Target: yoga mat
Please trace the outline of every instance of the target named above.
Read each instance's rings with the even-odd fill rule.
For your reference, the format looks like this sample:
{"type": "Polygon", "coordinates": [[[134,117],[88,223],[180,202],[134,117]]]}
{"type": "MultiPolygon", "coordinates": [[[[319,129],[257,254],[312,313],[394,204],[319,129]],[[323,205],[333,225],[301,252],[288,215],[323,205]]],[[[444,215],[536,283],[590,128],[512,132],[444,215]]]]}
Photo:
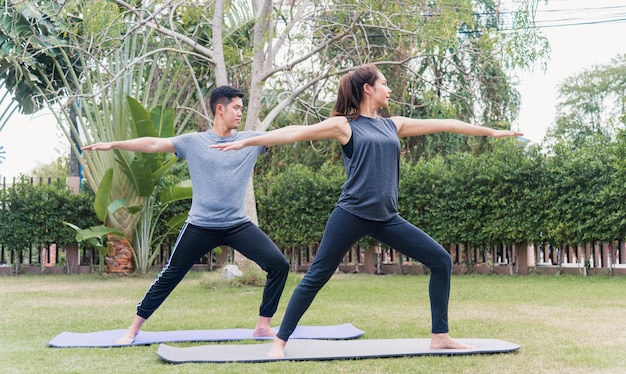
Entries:
{"type": "Polygon", "coordinates": [[[157,354],[162,360],[172,363],[205,362],[216,363],[239,362],[263,362],[287,360],[296,361],[350,359],[381,358],[409,356],[440,355],[460,355],[506,353],[519,350],[520,346],[506,341],[494,339],[455,339],[463,343],[478,346],[474,349],[430,349],[430,339],[376,339],[340,340],[290,340],[285,349],[285,358],[280,359],[266,358],[272,343],[254,344],[220,344],[185,347],[175,347],[164,344],[159,345],[157,354]]]}
{"type": "MultiPolygon", "coordinates": [[[[141,330],[132,345],[146,345],[170,342],[209,342],[230,341],[251,339],[260,340],[266,340],[272,338],[252,338],[253,329],[236,328],[232,329],[208,330],[186,330],[153,332],[141,330]]],[[[124,329],[83,333],[71,332],[62,332],[48,342],[48,346],[57,348],[80,347],[116,347],[123,346],[112,343],[126,333],[124,329]]],[[[354,339],[365,333],[351,324],[347,324],[324,326],[297,326],[291,339],[354,339]]]]}

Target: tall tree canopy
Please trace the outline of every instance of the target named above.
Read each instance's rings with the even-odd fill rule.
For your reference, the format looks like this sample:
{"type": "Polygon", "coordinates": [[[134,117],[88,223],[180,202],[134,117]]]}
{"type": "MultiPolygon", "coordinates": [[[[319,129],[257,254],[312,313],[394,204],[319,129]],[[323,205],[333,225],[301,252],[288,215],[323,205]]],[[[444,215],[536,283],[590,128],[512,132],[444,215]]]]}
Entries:
{"type": "Polygon", "coordinates": [[[614,139],[617,131],[626,125],[626,55],[621,55],[616,57],[609,63],[592,67],[565,79],[559,86],[557,112],[555,122],[547,134],[549,138],[570,141],[579,146],[597,136],[609,139],[614,139]]]}
{"type": "MultiPolygon", "coordinates": [[[[389,113],[423,117],[456,117],[492,127],[507,128],[516,114],[519,98],[508,75],[514,68],[526,68],[547,55],[549,45],[532,23],[537,0],[514,0],[506,10],[495,0],[346,1],[318,0],[287,1],[277,0],[175,0],[171,1],[103,0],[0,0],[0,81],[15,100],[11,108],[31,113],[45,106],[51,108],[77,156],[83,142],[118,140],[136,136],[126,98],[133,97],[146,108],[166,107],[174,109],[176,133],[211,125],[204,96],[213,86],[231,83],[245,90],[247,102],[245,129],[267,130],[273,122],[315,123],[330,112],[338,76],[363,63],[376,62],[387,75],[395,94],[389,113]]],[[[433,137],[406,141],[406,153],[416,158],[438,152],[472,148],[465,138],[433,137]]],[[[90,186],[95,190],[109,168],[118,168],[113,153],[95,153],[79,158],[90,186]]],[[[114,175],[112,202],[123,195],[130,204],[140,206],[145,196],[133,192],[134,179],[119,170],[114,175]]],[[[127,230],[127,236],[133,237],[134,217],[120,211],[109,214],[110,224],[127,230]]],[[[250,195],[248,211],[255,220],[254,198],[250,195]]]]}

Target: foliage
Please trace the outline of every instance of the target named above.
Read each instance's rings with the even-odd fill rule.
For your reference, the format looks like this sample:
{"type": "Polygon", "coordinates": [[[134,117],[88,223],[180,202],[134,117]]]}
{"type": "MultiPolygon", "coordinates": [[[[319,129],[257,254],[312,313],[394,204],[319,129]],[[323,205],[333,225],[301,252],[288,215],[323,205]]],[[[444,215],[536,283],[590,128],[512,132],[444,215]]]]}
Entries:
{"type": "Polygon", "coordinates": [[[344,180],[343,171],[333,164],[326,164],[317,173],[302,164],[295,164],[278,173],[270,173],[261,178],[257,179],[255,195],[257,199],[260,227],[269,234],[273,241],[280,247],[298,246],[319,243],[324,229],[325,223],[332,210],[340,192],[340,187],[344,180]]]}
{"type": "Polygon", "coordinates": [[[78,224],[89,226],[97,223],[97,219],[92,210],[93,195],[87,194],[74,194],[65,187],[64,181],[56,181],[51,184],[32,184],[26,179],[22,179],[11,187],[0,190],[0,201],[2,201],[2,213],[0,217],[0,243],[13,250],[23,250],[45,243],[56,243],[61,246],[75,242],[75,232],[63,224],[64,221],[72,220],[78,224]]]}
{"type": "MultiPolygon", "coordinates": [[[[139,217],[135,231],[136,235],[135,240],[136,246],[134,253],[137,267],[141,273],[145,274],[154,261],[163,238],[157,239],[155,234],[157,230],[158,218],[170,203],[181,200],[191,199],[192,191],[190,179],[171,185],[165,185],[163,176],[169,172],[177,160],[176,156],[172,154],[155,154],[119,151],[115,150],[117,163],[121,165],[121,169],[128,179],[134,181],[135,190],[138,195],[144,197],[142,206],[138,207],[139,217]],[[162,186],[160,192],[157,186],[162,186]]],[[[174,136],[174,121],[173,110],[157,107],[148,113],[136,99],[128,97],[128,102],[132,116],[133,132],[138,137],[144,137],[148,136],[165,138],[174,136]]],[[[180,226],[179,221],[170,224],[170,230],[180,226]]],[[[166,231],[165,235],[170,231],[166,231]]]]}
{"type": "MultiPolygon", "coordinates": [[[[139,206],[145,192],[136,188],[146,175],[125,172],[120,168],[133,169],[132,158],[122,153],[107,152],[93,153],[87,157],[80,157],[80,148],[83,143],[127,139],[135,136],[131,110],[125,99],[130,94],[143,105],[157,107],[176,106],[174,113],[162,112],[173,118],[176,128],[165,136],[183,132],[190,122],[193,113],[200,113],[204,122],[208,116],[203,107],[203,94],[211,83],[210,75],[198,77],[190,67],[191,58],[184,51],[175,54],[176,41],[157,37],[150,30],[128,22],[131,16],[112,2],[90,0],[82,2],[30,2],[6,3],[0,21],[0,35],[6,39],[0,59],[2,77],[7,88],[25,110],[35,110],[44,105],[51,109],[66,137],[71,140],[72,152],[79,157],[85,178],[95,192],[109,168],[117,169],[112,180],[111,201],[124,198],[128,206],[139,206]],[[37,63],[38,59],[44,59],[46,63],[37,63]],[[204,84],[198,84],[198,79],[204,79],[204,84]],[[10,82],[20,82],[16,87],[10,82]],[[30,108],[24,103],[34,103],[30,108]],[[191,104],[195,99],[197,106],[191,104]]],[[[107,215],[107,224],[125,232],[125,236],[133,240],[136,216],[127,210],[118,209],[107,215]]],[[[153,165],[159,156],[144,158],[153,165]]]]}
{"type": "MultiPolygon", "coordinates": [[[[191,198],[191,184],[189,180],[170,185],[165,185],[163,176],[169,172],[178,159],[171,153],[148,153],[114,150],[118,173],[122,172],[130,183],[129,193],[140,197],[138,205],[130,205],[124,198],[112,200],[113,183],[116,169],[112,167],[107,170],[99,184],[94,203],[94,211],[105,226],[100,226],[81,229],[73,225],[77,232],[76,241],[97,240],[94,244],[101,248],[101,253],[106,249],[104,237],[112,233],[121,234],[115,226],[111,226],[108,217],[122,208],[132,215],[139,215],[134,232],[136,233],[133,251],[136,268],[144,275],[155,260],[160,245],[170,230],[180,226],[181,219],[177,216],[169,219],[169,230],[165,230],[158,239],[156,234],[160,216],[170,203],[191,198]]],[[[134,98],[126,97],[132,115],[131,130],[136,137],[173,137],[174,131],[173,110],[157,107],[149,112],[134,98]]]]}
{"type": "MultiPolygon", "coordinates": [[[[490,141],[491,152],[478,155],[462,153],[447,157],[439,156],[413,163],[402,161],[399,200],[400,214],[443,244],[468,243],[477,248],[489,249],[495,245],[532,243],[538,245],[552,244],[555,248],[586,243],[624,241],[626,233],[626,163],[623,157],[626,147],[626,134],[620,130],[615,141],[599,138],[579,146],[566,142],[556,143],[546,155],[538,147],[524,148],[516,140],[496,139],[490,141]]],[[[256,190],[260,227],[282,248],[313,246],[319,243],[328,215],[334,206],[345,178],[341,162],[329,162],[315,168],[299,163],[285,164],[256,175],[256,190]]],[[[1,193],[6,207],[0,218],[0,241],[11,248],[22,249],[41,241],[69,242],[73,239],[53,224],[68,219],[72,222],[90,217],[81,227],[88,227],[98,222],[86,201],[66,203],[65,199],[75,199],[69,193],[48,191],[52,187],[17,184],[1,193]]],[[[160,242],[172,244],[176,225],[185,215],[190,200],[176,200],[176,191],[167,186],[182,186],[185,190],[186,169],[182,163],[175,163],[162,182],[155,186],[152,248],[156,250],[160,242]]],[[[289,146],[276,146],[273,151],[289,146]]]]}
{"type": "Polygon", "coordinates": [[[88,227],[84,229],[71,222],[64,221],[64,224],[70,227],[76,231],[75,240],[80,243],[84,243],[92,246],[97,249],[99,256],[99,267],[101,272],[103,269],[108,248],[107,244],[109,235],[114,234],[122,237],[124,233],[119,230],[105,225],[107,216],[109,211],[113,213],[115,211],[121,209],[122,205],[118,202],[108,203],[108,196],[110,193],[113,174],[113,169],[109,169],[103,178],[98,190],[95,195],[93,205],[96,216],[101,224],[88,227]]]}
{"type": "Polygon", "coordinates": [[[554,155],[547,160],[547,172],[550,178],[547,188],[549,213],[546,222],[546,229],[555,243],[562,244],[573,244],[600,241],[620,240],[620,237],[610,237],[609,233],[616,234],[613,228],[607,226],[604,220],[606,214],[616,214],[618,206],[606,204],[606,188],[617,183],[624,183],[624,176],[615,171],[615,164],[609,161],[613,153],[613,145],[601,136],[590,140],[579,147],[569,142],[558,143],[554,148],[554,155]]]}
{"type": "Polygon", "coordinates": [[[592,141],[599,136],[610,139],[614,139],[617,130],[623,129],[626,124],[626,92],[624,88],[626,84],[626,55],[621,55],[613,59],[610,63],[589,68],[564,80],[558,88],[559,101],[557,105],[556,124],[549,129],[547,137],[554,140],[564,140],[580,146],[587,141],[592,141]]]}
{"type": "Polygon", "coordinates": [[[602,226],[603,239],[607,241],[626,237],[626,176],[626,160],[624,156],[626,153],[626,130],[622,130],[618,132],[615,144],[608,148],[609,154],[605,162],[608,163],[607,168],[615,174],[608,177],[608,182],[600,193],[599,199],[601,203],[596,207],[602,212],[600,219],[602,226]]]}
{"type": "MultiPolygon", "coordinates": [[[[422,118],[457,118],[495,128],[508,128],[517,115],[519,106],[519,96],[506,72],[513,67],[526,68],[533,61],[546,59],[548,48],[545,38],[532,30],[532,5],[537,2],[512,2],[504,18],[500,4],[492,1],[442,1],[419,1],[411,3],[391,1],[333,3],[332,11],[325,7],[314,9],[316,16],[311,26],[313,39],[299,41],[313,48],[322,41],[328,41],[329,45],[316,69],[329,68],[344,72],[351,67],[370,62],[380,62],[379,67],[388,79],[394,101],[388,110],[388,114],[422,118]],[[500,28],[513,28],[507,33],[499,33],[500,28]],[[333,39],[344,32],[346,37],[333,39]],[[526,43],[525,38],[534,42],[526,43]]],[[[443,154],[480,149],[485,141],[479,138],[469,138],[452,134],[437,134],[432,136],[415,137],[403,140],[404,153],[411,160],[443,154]]],[[[315,118],[324,112],[333,96],[337,81],[329,77],[327,85],[316,85],[313,93],[305,92],[298,102],[304,115],[315,118]]],[[[302,122],[312,122],[306,116],[302,122]]],[[[267,101],[277,96],[268,96],[267,101]]]]}
{"type": "Polygon", "coordinates": [[[44,179],[52,178],[56,179],[65,180],[68,176],[68,157],[57,157],[57,159],[49,163],[45,164],[39,163],[30,173],[34,179],[46,178],[44,179]]]}
{"type": "MultiPolygon", "coordinates": [[[[172,199],[166,204],[159,206],[160,212],[156,217],[155,226],[151,245],[156,252],[160,242],[162,246],[173,247],[179,232],[175,229],[180,229],[187,217],[187,214],[191,206],[191,199],[172,199]]],[[[190,181],[189,171],[185,162],[176,162],[171,168],[163,177],[161,182],[157,184],[155,193],[158,197],[170,186],[175,186],[184,181],[190,181]]]]}
{"type": "Polygon", "coordinates": [[[60,13],[64,5],[55,1],[31,2],[22,1],[16,2],[10,2],[2,0],[0,4],[4,9],[0,19],[0,79],[4,88],[13,94],[15,100],[7,105],[11,110],[16,109],[25,114],[31,114],[43,108],[47,100],[55,100],[58,93],[66,84],[65,77],[71,72],[80,75],[84,66],[77,61],[77,51],[67,47],[69,41],[67,35],[62,30],[63,24],[55,24],[55,15],[60,13]]]}
{"type": "MultiPolygon", "coordinates": [[[[246,129],[266,130],[271,122],[284,115],[282,123],[295,120],[299,123],[309,123],[327,114],[339,76],[360,64],[378,61],[398,95],[389,113],[425,117],[455,117],[498,128],[507,128],[515,116],[518,99],[507,72],[516,67],[525,68],[544,58],[547,51],[546,41],[533,25],[533,6],[539,1],[513,1],[506,13],[492,0],[468,1],[351,1],[346,2],[310,1],[303,2],[239,1],[209,3],[182,1],[173,6],[163,6],[162,2],[88,0],[64,2],[29,1],[3,2],[5,10],[0,21],[0,35],[5,41],[0,57],[1,79],[22,106],[47,105],[55,114],[77,157],[82,143],[133,138],[130,113],[124,102],[126,96],[135,97],[145,107],[174,107],[178,134],[185,130],[195,114],[199,114],[197,124],[206,128],[208,116],[204,94],[211,86],[231,83],[245,89],[247,102],[246,129]],[[506,20],[499,14],[510,14],[506,20]]],[[[115,168],[111,201],[124,198],[127,206],[141,206],[146,196],[136,193],[136,182],[120,169],[119,155],[104,152],[80,159],[91,188],[95,191],[109,167],[115,168]]],[[[440,152],[485,151],[482,139],[476,144],[463,137],[439,135],[403,141],[406,152],[414,160],[440,152]]],[[[120,208],[107,216],[107,224],[124,231],[128,238],[134,238],[137,216],[120,208]]],[[[254,202],[248,201],[248,211],[254,210],[254,202]]],[[[334,158],[338,155],[337,148],[330,148],[334,158]]]]}
{"type": "MultiPolygon", "coordinates": [[[[525,147],[516,140],[496,139],[489,141],[491,152],[478,155],[459,153],[445,157],[439,156],[412,163],[402,161],[399,197],[400,214],[443,244],[466,243],[485,249],[504,243],[519,244],[530,243],[540,245],[551,243],[556,247],[585,243],[623,241],[626,233],[626,210],[624,206],[626,186],[626,167],[622,157],[626,142],[624,132],[620,132],[616,142],[608,142],[603,137],[580,148],[568,143],[555,144],[548,156],[538,147],[525,147]]],[[[338,196],[344,179],[343,172],[338,164],[326,164],[317,170],[302,164],[288,164],[256,176],[257,194],[260,225],[281,248],[319,244],[324,224],[338,196]]]]}
{"type": "Polygon", "coordinates": [[[548,204],[547,195],[545,191],[548,187],[549,173],[546,169],[546,159],[542,153],[540,148],[536,146],[525,149],[518,141],[494,140],[490,152],[481,155],[488,175],[487,185],[488,189],[488,203],[485,215],[482,219],[486,221],[488,226],[483,229],[486,233],[486,243],[494,244],[501,243],[515,243],[520,244],[531,243],[538,244],[542,241],[541,228],[545,226],[548,219],[548,213],[545,208],[548,204]]]}

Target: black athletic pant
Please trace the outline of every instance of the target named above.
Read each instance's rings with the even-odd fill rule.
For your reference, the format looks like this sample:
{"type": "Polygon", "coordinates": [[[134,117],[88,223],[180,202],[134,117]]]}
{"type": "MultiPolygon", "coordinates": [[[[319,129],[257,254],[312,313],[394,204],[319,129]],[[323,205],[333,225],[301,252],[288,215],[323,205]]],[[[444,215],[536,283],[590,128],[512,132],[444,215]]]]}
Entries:
{"type": "Polygon", "coordinates": [[[329,280],[352,245],[362,237],[368,235],[386,244],[405,255],[417,260],[429,268],[431,273],[429,285],[429,293],[431,309],[432,333],[448,333],[448,309],[452,264],[450,255],[433,239],[415,226],[398,215],[388,221],[373,221],[360,218],[340,208],[336,207],[330,215],[317,253],[308,271],[296,288],[289,302],[277,336],[286,341],[294,331],[300,319],[306,311],[319,291],[329,280]]]}
{"type": "Polygon", "coordinates": [[[265,317],[272,317],[276,311],[289,271],[289,264],[284,256],[264,232],[251,222],[247,222],[230,228],[203,228],[186,223],[179,235],[167,263],[145,294],[143,298],[137,306],[137,315],[146,319],[158,308],[196,262],[200,258],[217,246],[226,245],[235,249],[247,258],[258,264],[267,274],[259,315],[265,317]]]}

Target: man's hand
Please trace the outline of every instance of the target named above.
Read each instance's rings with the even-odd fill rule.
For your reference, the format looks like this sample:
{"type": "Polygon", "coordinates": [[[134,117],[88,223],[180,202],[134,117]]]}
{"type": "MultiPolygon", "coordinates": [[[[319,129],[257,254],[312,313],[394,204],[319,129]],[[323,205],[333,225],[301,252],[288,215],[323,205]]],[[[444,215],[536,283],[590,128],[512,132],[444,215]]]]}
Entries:
{"type": "Polygon", "coordinates": [[[86,151],[107,151],[112,149],[112,143],[108,142],[103,142],[105,143],[96,143],[82,147],[81,150],[86,151]]]}

